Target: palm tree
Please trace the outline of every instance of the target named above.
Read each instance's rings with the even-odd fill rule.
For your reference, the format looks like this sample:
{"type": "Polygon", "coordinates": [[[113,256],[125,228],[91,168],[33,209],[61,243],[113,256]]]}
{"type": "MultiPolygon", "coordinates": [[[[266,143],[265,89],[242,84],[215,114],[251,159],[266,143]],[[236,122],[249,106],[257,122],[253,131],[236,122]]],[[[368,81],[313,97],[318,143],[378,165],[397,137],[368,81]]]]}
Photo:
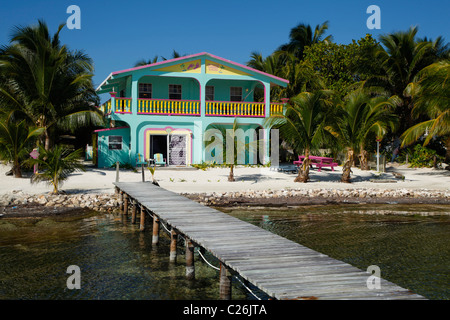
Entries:
{"type": "Polygon", "coordinates": [[[335,110],[334,123],[328,128],[347,150],[347,158],[343,166],[343,173],[341,179],[342,182],[350,183],[350,178],[351,168],[354,164],[355,160],[355,153],[359,150],[361,166],[362,169],[367,169],[367,153],[365,149],[367,139],[371,133],[379,137],[383,136],[389,127],[393,128],[397,121],[396,115],[392,113],[392,109],[398,102],[398,98],[394,97],[388,98],[380,96],[376,97],[372,97],[361,90],[357,90],[348,94],[341,103],[338,104],[335,110]]]}
{"type": "Polygon", "coordinates": [[[428,135],[424,138],[424,146],[428,144],[433,137],[447,137],[445,141],[447,150],[446,161],[450,161],[450,81],[449,77],[450,73],[450,60],[444,60],[433,64],[425,68],[419,73],[417,82],[410,85],[409,90],[413,98],[414,106],[412,110],[412,115],[415,119],[424,114],[429,118],[425,121],[421,122],[407,129],[402,135],[402,146],[408,145],[418,140],[428,131],[428,135]]]}
{"type": "Polygon", "coordinates": [[[82,154],[82,149],[79,149],[73,152],[65,146],[60,145],[56,145],[48,151],[41,147],[39,148],[40,154],[37,159],[30,159],[26,160],[26,163],[31,165],[38,164],[39,168],[39,172],[34,173],[31,179],[32,184],[33,183],[44,181],[53,186],[53,194],[59,194],[59,188],[64,181],[68,179],[69,175],[75,171],[85,171],[84,166],[80,163],[80,158],[82,154]]]}
{"type": "Polygon", "coordinates": [[[46,23],[39,19],[38,26],[16,27],[11,38],[11,44],[0,49],[0,102],[6,110],[15,111],[17,119],[26,119],[29,124],[43,129],[42,139],[47,151],[55,138],[56,129],[72,130],[90,123],[100,125],[104,122],[101,112],[95,107],[99,101],[92,84],[93,70],[92,60],[85,54],[79,51],[69,51],[65,45],[60,45],[59,34],[65,24],[60,25],[56,33],[51,37],[46,23]]]}
{"type": "MultiPolygon", "coordinates": [[[[237,118],[235,118],[231,128],[227,125],[217,124],[211,125],[209,129],[211,129],[215,131],[213,135],[216,140],[222,145],[222,159],[226,159],[225,160],[224,164],[230,168],[230,172],[228,177],[228,181],[233,182],[235,181],[234,173],[234,169],[238,162],[238,157],[243,154],[247,150],[251,153],[255,151],[257,147],[259,140],[254,140],[247,143],[242,141],[238,141],[238,130],[244,130],[245,128],[238,123],[237,118]]],[[[213,142],[212,141],[205,144],[208,145],[213,142]]]]}
{"type": "Polygon", "coordinates": [[[37,129],[32,127],[28,127],[25,120],[16,121],[13,116],[13,111],[8,114],[5,114],[4,117],[0,118],[0,160],[6,161],[12,163],[12,171],[15,178],[22,178],[21,165],[22,161],[27,157],[29,157],[29,153],[32,148],[31,146],[35,141],[36,137],[42,134],[42,129],[37,129]]]}
{"type": "Polygon", "coordinates": [[[290,103],[286,105],[284,114],[277,116],[271,116],[267,121],[265,125],[279,129],[280,136],[285,142],[289,146],[296,152],[300,154],[303,150],[305,157],[302,165],[299,169],[298,175],[294,181],[297,182],[307,182],[309,179],[310,152],[319,146],[325,139],[325,136],[329,133],[325,129],[327,125],[330,105],[330,91],[320,90],[314,92],[302,92],[295,97],[290,99],[290,103]]]}
{"type": "Polygon", "coordinates": [[[136,62],[134,66],[135,67],[143,66],[156,63],[158,61],[159,57],[157,54],[153,59],[147,59],[149,60],[143,59],[142,59],[136,62]]]}
{"type": "Polygon", "coordinates": [[[326,21],[320,25],[315,26],[314,33],[310,25],[307,25],[303,23],[298,24],[297,26],[291,29],[289,37],[291,40],[287,43],[280,46],[278,50],[288,52],[294,54],[295,57],[300,60],[303,60],[304,47],[310,46],[321,41],[330,42],[332,41],[332,36],[328,35],[327,37],[323,38],[325,34],[328,29],[328,21],[326,21]]]}
{"type": "Polygon", "coordinates": [[[444,45],[441,37],[433,41],[425,39],[416,39],[416,35],[418,31],[418,27],[412,27],[408,30],[380,36],[380,40],[384,47],[380,47],[375,53],[374,57],[381,68],[381,74],[373,76],[367,80],[364,86],[374,88],[376,92],[381,93],[387,96],[397,96],[402,100],[395,112],[400,115],[401,120],[399,130],[403,132],[414,124],[412,120],[411,113],[413,106],[412,99],[406,90],[409,84],[415,81],[415,78],[420,70],[446,56],[449,52],[448,45],[444,45]]]}

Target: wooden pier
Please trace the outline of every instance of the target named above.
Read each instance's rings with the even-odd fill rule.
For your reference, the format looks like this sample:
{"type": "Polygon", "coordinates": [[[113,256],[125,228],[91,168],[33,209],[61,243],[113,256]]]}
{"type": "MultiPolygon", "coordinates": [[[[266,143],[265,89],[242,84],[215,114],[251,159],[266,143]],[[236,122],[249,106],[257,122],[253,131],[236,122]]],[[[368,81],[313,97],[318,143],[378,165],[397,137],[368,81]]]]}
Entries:
{"type": "Polygon", "coordinates": [[[126,214],[129,206],[134,203],[132,219],[136,219],[136,203],[140,204],[140,229],[144,230],[144,220],[148,211],[153,217],[153,243],[157,244],[159,240],[159,228],[160,222],[171,228],[171,240],[170,261],[176,261],[177,234],[182,235],[186,240],[186,276],[191,279],[195,278],[194,247],[198,247],[209,252],[220,261],[220,295],[222,299],[231,299],[231,273],[235,273],[261,290],[271,297],[277,299],[413,299],[425,299],[423,297],[383,279],[379,279],[379,288],[368,289],[367,281],[372,275],[348,264],[332,258],[214,209],[207,207],[180,195],[147,182],[127,183],[115,182],[116,190],[123,195],[123,209],[126,214]]]}

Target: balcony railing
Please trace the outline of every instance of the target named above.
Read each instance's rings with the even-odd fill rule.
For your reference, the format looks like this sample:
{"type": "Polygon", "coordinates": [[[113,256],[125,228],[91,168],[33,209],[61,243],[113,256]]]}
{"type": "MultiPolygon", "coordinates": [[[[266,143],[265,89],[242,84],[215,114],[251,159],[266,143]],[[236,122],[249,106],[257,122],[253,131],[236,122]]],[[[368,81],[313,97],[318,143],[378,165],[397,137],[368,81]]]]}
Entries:
{"type": "Polygon", "coordinates": [[[212,101],[207,101],[205,115],[208,116],[229,116],[233,117],[237,116],[246,117],[265,117],[265,104],[256,102],[234,102],[212,101]]]}
{"type": "Polygon", "coordinates": [[[144,114],[167,115],[179,115],[200,116],[200,100],[179,100],[157,99],[138,99],[138,114],[144,114]]]}
{"type": "Polygon", "coordinates": [[[283,113],[283,103],[271,103],[270,106],[270,115],[276,116],[277,115],[282,115],[283,113]]]}
{"type": "Polygon", "coordinates": [[[132,113],[132,98],[115,98],[115,113],[123,114],[128,113],[132,113]]]}
{"type": "MultiPolygon", "coordinates": [[[[181,100],[159,99],[138,99],[137,108],[137,114],[158,115],[201,116],[200,108],[200,100],[181,100]]],[[[265,103],[255,102],[235,102],[213,101],[206,101],[205,112],[205,116],[230,117],[265,117],[265,103]]],[[[120,114],[132,114],[132,98],[115,98],[115,105],[114,112],[120,114]]],[[[283,112],[283,103],[270,103],[270,115],[281,115],[283,112]]],[[[110,99],[99,107],[106,114],[110,114],[112,110],[112,104],[110,99]]]]}

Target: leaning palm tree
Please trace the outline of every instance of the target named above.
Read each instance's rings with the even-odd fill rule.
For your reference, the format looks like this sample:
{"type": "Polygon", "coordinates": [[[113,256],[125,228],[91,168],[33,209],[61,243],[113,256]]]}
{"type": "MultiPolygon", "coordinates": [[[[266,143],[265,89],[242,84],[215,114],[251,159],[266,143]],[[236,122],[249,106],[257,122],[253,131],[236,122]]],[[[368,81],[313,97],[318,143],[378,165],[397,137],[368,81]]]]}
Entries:
{"type": "Polygon", "coordinates": [[[15,112],[17,118],[26,119],[29,124],[43,129],[42,140],[48,151],[55,138],[57,129],[72,130],[87,124],[103,124],[103,118],[101,112],[95,107],[99,101],[92,84],[93,70],[92,60],[81,51],[71,51],[64,45],[60,43],[59,34],[65,24],[60,25],[56,33],[52,37],[45,22],[39,21],[37,26],[16,27],[11,38],[11,44],[0,49],[0,102],[7,110],[15,112]]]}
{"type": "Polygon", "coordinates": [[[290,99],[290,103],[286,105],[283,115],[271,116],[266,122],[266,126],[273,127],[279,129],[280,136],[294,151],[300,153],[303,149],[305,157],[302,165],[299,169],[298,174],[294,181],[306,183],[309,179],[310,154],[312,150],[318,147],[328,133],[325,129],[328,123],[328,116],[331,104],[329,98],[332,91],[321,90],[314,92],[302,92],[295,97],[290,99]]]}
{"type": "Polygon", "coordinates": [[[381,138],[386,132],[388,128],[393,128],[397,122],[397,117],[392,111],[398,101],[397,97],[388,98],[382,97],[372,97],[360,90],[356,90],[348,94],[341,103],[338,104],[335,110],[334,123],[328,129],[338,138],[342,145],[346,147],[347,151],[347,158],[344,163],[343,168],[343,173],[341,179],[342,182],[349,183],[350,179],[351,168],[355,162],[355,156],[359,149],[361,166],[362,169],[367,169],[367,154],[365,147],[368,138],[371,133],[381,138]]]}
{"type": "Polygon", "coordinates": [[[13,112],[0,117],[0,160],[12,163],[12,172],[15,178],[22,178],[21,165],[23,160],[28,157],[36,138],[42,133],[42,128],[38,129],[28,126],[25,120],[18,120],[14,119],[13,112]]]}
{"type": "Polygon", "coordinates": [[[80,160],[82,153],[82,148],[72,152],[69,148],[62,145],[57,145],[49,150],[45,150],[45,148],[39,147],[40,156],[36,159],[29,159],[25,162],[30,165],[38,164],[39,171],[33,174],[30,182],[35,183],[43,181],[53,186],[53,194],[59,194],[59,188],[64,181],[68,179],[69,175],[75,171],[86,171],[80,160]]]}
{"type": "Polygon", "coordinates": [[[409,128],[402,134],[402,146],[408,145],[420,139],[427,131],[428,133],[424,140],[424,145],[427,145],[433,137],[446,137],[446,149],[447,147],[446,161],[450,161],[450,67],[450,60],[445,60],[433,64],[425,68],[419,73],[417,81],[409,86],[409,91],[413,98],[414,106],[412,110],[412,116],[416,118],[426,115],[428,119],[409,128]]]}

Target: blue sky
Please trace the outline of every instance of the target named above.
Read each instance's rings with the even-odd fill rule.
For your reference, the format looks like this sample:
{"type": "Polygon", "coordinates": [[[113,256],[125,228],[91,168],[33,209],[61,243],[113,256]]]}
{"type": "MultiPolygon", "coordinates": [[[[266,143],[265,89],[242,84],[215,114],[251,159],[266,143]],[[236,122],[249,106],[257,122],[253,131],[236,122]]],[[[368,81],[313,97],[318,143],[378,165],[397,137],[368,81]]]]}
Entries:
{"type": "Polygon", "coordinates": [[[309,0],[236,0],[223,1],[209,0],[172,1],[98,0],[81,1],[73,0],[37,0],[31,1],[15,0],[2,3],[0,14],[0,45],[8,44],[12,28],[16,25],[27,25],[35,23],[39,19],[45,20],[53,33],[60,23],[65,23],[70,14],[66,14],[67,6],[74,4],[81,8],[81,30],[64,29],[61,34],[62,41],[72,49],[82,49],[94,60],[95,68],[94,84],[102,82],[110,72],[132,67],[136,61],[145,58],[152,58],[156,55],[171,57],[173,49],[183,54],[193,54],[205,51],[239,63],[246,64],[252,51],[261,52],[264,56],[270,54],[280,45],[287,42],[290,29],[301,22],[314,26],[328,20],[330,26],[328,34],[332,34],[336,43],[348,43],[371,32],[377,40],[380,34],[407,29],[411,26],[419,26],[419,37],[425,36],[434,39],[438,36],[443,36],[446,42],[450,42],[450,0],[369,0],[323,0],[319,1],[309,0]],[[365,24],[370,15],[365,11],[369,5],[378,5],[381,10],[381,30],[369,30],[365,24]]]}

